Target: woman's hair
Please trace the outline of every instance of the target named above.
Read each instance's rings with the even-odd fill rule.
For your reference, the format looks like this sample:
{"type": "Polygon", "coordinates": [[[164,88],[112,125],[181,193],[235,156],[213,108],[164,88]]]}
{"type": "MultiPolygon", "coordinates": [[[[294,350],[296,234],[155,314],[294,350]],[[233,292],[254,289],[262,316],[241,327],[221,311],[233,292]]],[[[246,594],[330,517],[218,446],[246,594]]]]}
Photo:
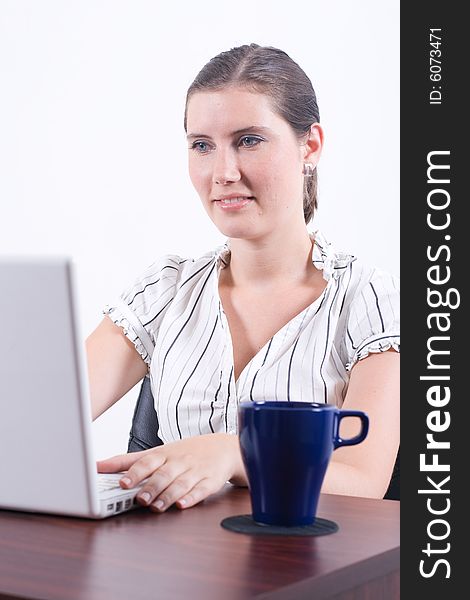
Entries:
{"type": "MultiPolygon", "coordinates": [[[[233,86],[242,86],[252,91],[264,94],[270,97],[274,111],[288,122],[300,140],[306,137],[313,123],[319,122],[319,112],[315,93],[310,80],[302,69],[283,51],[273,47],[262,47],[254,43],[233,48],[214,57],[202,68],[188,89],[185,106],[184,127],[187,131],[187,110],[188,102],[192,94],[199,91],[218,90],[233,86]]],[[[314,168],[313,175],[304,177],[304,216],[306,224],[310,221],[317,206],[317,172],[314,168]]]]}

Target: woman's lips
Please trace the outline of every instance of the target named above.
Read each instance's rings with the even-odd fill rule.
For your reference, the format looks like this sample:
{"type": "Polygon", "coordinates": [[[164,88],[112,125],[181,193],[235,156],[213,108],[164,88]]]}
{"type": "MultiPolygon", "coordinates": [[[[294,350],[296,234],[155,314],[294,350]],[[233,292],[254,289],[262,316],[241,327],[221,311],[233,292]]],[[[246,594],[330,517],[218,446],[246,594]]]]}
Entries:
{"type": "Polygon", "coordinates": [[[213,200],[222,210],[229,211],[238,210],[246,206],[254,200],[254,197],[235,197],[231,198],[226,198],[218,200],[213,200]]]}

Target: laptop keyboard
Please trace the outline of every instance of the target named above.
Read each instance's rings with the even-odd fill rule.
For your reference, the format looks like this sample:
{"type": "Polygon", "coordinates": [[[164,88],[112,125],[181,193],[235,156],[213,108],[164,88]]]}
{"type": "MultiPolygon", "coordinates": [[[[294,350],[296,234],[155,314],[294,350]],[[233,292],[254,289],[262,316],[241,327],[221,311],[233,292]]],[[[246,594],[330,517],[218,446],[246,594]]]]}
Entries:
{"type": "Polygon", "coordinates": [[[127,490],[120,487],[119,482],[124,473],[106,474],[99,473],[97,481],[98,487],[98,493],[101,498],[105,500],[106,504],[105,503],[106,516],[119,513],[128,510],[134,506],[137,506],[136,494],[138,490],[134,488],[133,490],[127,490]]]}
{"type": "Polygon", "coordinates": [[[109,491],[115,489],[122,490],[119,484],[119,478],[113,477],[108,477],[101,475],[98,479],[98,491],[101,492],[109,491]]]}

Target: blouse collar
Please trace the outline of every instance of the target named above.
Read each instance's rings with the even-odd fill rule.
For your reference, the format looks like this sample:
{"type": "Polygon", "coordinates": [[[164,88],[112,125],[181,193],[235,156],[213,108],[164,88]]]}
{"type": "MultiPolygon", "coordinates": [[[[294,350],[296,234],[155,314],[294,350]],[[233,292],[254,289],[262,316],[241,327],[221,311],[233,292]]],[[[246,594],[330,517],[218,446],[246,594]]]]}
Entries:
{"type": "MultiPolygon", "coordinates": [[[[308,233],[313,244],[312,257],[312,261],[315,267],[323,271],[323,278],[327,281],[331,278],[336,279],[340,276],[341,272],[351,263],[357,259],[354,256],[343,252],[337,251],[330,242],[327,241],[319,229],[308,233]]],[[[227,239],[224,244],[216,248],[215,252],[215,256],[217,263],[217,270],[225,268],[230,262],[230,248],[229,239],[227,239]]]]}

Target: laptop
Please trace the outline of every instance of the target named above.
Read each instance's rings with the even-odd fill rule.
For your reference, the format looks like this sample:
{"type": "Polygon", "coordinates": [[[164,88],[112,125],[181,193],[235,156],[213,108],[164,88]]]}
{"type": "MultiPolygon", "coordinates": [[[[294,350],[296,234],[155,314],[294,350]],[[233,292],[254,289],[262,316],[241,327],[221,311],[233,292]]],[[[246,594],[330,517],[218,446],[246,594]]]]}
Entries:
{"type": "Polygon", "coordinates": [[[0,467],[0,508],[6,509],[102,519],[128,510],[138,505],[135,497],[141,486],[128,490],[121,489],[118,482],[122,474],[97,474],[91,434],[91,412],[84,356],[84,344],[79,342],[72,262],[67,258],[26,259],[0,258],[0,467]]]}

